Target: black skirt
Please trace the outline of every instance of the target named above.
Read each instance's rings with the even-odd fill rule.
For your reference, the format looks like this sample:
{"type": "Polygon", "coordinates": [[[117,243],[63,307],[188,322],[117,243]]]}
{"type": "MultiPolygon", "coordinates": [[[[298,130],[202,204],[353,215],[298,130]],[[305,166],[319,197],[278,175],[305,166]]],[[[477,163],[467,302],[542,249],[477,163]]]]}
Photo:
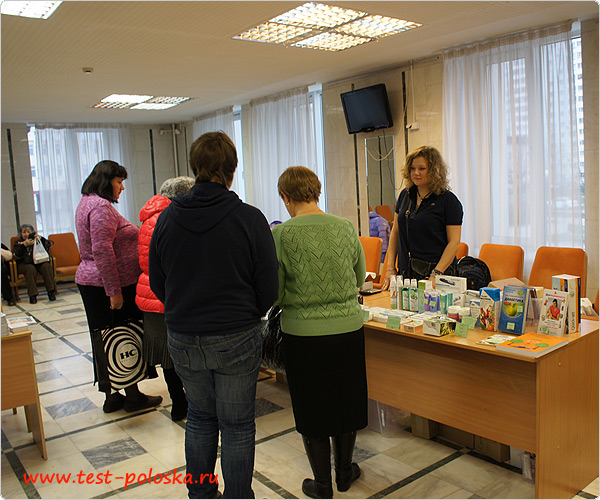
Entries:
{"type": "Polygon", "coordinates": [[[143,315],[144,319],[144,334],[142,354],[145,361],[151,366],[160,365],[164,369],[169,369],[174,367],[171,357],[168,351],[167,342],[167,328],[164,314],[144,311],[143,315]]]}
{"type": "Polygon", "coordinates": [[[309,337],[283,334],[285,365],[297,431],[307,437],[319,437],[336,436],[361,429],[367,426],[368,413],[364,331],[362,327],[358,330],[350,333],[309,337]]]}
{"type": "MultiPolygon", "coordinates": [[[[90,334],[92,337],[92,346],[95,346],[93,335],[103,331],[112,326],[120,319],[127,319],[142,320],[142,312],[137,306],[135,302],[136,290],[136,284],[121,288],[124,302],[121,310],[117,311],[110,310],[110,297],[107,296],[103,287],[83,285],[78,286],[86,314],[90,334]]],[[[107,376],[106,366],[98,366],[99,363],[104,363],[105,356],[96,356],[93,348],[95,383],[97,382],[99,391],[109,393],[114,390],[107,376]]],[[[149,378],[155,378],[158,376],[154,367],[148,367],[147,372],[149,378]]]]}

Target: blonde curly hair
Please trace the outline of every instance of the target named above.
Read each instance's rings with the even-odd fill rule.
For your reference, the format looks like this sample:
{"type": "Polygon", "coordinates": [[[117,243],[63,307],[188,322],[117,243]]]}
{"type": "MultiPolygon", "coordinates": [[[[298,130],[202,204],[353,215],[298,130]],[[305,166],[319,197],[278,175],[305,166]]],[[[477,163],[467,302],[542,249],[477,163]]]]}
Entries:
{"type": "Polygon", "coordinates": [[[411,179],[410,174],[410,167],[414,159],[418,157],[422,157],[428,162],[428,175],[431,191],[438,195],[445,191],[450,189],[448,179],[448,168],[440,153],[436,148],[428,146],[422,146],[409,153],[406,157],[405,163],[402,169],[401,173],[406,182],[407,189],[411,189],[414,184],[411,179]]]}

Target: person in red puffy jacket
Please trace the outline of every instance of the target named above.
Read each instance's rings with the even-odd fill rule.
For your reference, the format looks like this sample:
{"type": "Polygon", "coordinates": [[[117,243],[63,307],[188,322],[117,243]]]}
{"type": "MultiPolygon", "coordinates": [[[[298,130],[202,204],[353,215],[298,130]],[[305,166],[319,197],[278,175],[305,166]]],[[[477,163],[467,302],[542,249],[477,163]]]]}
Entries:
{"type": "Polygon", "coordinates": [[[152,365],[161,365],[172,403],[171,416],[173,421],[181,420],[187,416],[187,401],[182,382],[176,373],[167,346],[167,329],[164,318],[164,305],[151,291],[149,281],[149,246],[158,217],[176,196],[187,194],[196,181],[190,177],[177,177],[166,180],[160,188],[160,194],[153,196],[140,211],[139,218],[142,223],[139,235],[139,261],[142,273],[139,277],[136,290],[136,305],[144,312],[144,327],[143,356],[146,362],[152,365]]]}

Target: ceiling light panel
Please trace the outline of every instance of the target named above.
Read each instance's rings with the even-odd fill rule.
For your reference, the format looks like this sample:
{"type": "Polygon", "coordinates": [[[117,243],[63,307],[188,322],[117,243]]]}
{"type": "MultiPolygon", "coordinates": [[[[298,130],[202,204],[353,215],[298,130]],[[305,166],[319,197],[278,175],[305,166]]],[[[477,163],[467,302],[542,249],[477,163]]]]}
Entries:
{"type": "Polygon", "coordinates": [[[0,11],[2,14],[13,15],[24,17],[43,19],[48,19],[63,1],[22,1],[6,0],[1,3],[0,11]]]}
{"type": "Polygon", "coordinates": [[[162,110],[167,109],[173,107],[177,105],[176,103],[159,103],[145,102],[147,103],[142,103],[131,106],[131,110],[162,110]]]}
{"type": "Polygon", "coordinates": [[[131,103],[113,102],[104,102],[102,101],[90,107],[100,109],[128,109],[131,105],[131,103]]]}
{"type": "Polygon", "coordinates": [[[158,97],[154,97],[147,101],[147,103],[161,104],[165,104],[176,105],[191,99],[192,98],[186,97],[170,97],[160,96],[158,97]]]}
{"type": "Polygon", "coordinates": [[[100,109],[124,109],[147,110],[164,110],[175,106],[192,98],[188,97],[175,97],[161,96],[139,95],[116,94],[112,94],[96,104],[90,107],[100,109]]]}
{"type": "Polygon", "coordinates": [[[370,15],[365,17],[344,25],[337,28],[337,30],[348,34],[376,38],[380,38],[398,33],[423,26],[421,24],[403,20],[376,15],[370,15]]]}
{"type": "Polygon", "coordinates": [[[268,43],[281,44],[288,44],[300,37],[305,37],[314,33],[314,30],[310,28],[280,24],[273,22],[267,22],[240,34],[233,38],[236,39],[268,43]]]}
{"type": "Polygon", "coordinates": [[[363,12],[310,2],[301,6],[271,20],[272,22],[299,26],[319,28],[331,28],[359,18],[368,14],[363,12]]]}
{"type": "Polygon", "coordinates": [[[238,35],[234,39],[332,51],[339,51],[421,26],[421,24],[379,15],[372,15],[361,11],[342,8],[313,2],[309,2],[276,17],[238,35]]]}
{"type": "Polygon", "coordinates": [[[298,47],[309,48],[331,51],[338,51],[343,50],[372,41],[372,39],[347,35],[339,33],[334,33],[326,32],[298,42],[292,46],[298,47]]]}
{"type": "Polygon", "coordinates": [[[153,97],[149,95],[137,95],[117,94],[113,94],[101,100],[103,102],[126,103],[130,104],[139,103],[147,101],[153,97]]]}

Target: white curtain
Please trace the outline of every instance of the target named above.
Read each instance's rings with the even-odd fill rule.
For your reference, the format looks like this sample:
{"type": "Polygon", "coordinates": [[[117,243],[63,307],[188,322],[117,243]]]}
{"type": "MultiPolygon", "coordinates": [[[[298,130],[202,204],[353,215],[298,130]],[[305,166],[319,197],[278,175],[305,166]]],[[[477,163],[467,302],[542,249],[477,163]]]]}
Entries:
{"type": "Polygon", "coordinates": [[[444,54],[443,133],[444,155],[451,170],[453,190],[462,202],[465,212],[462,240],[469,244],[471,255],[477,255],[482,243],[512,244],[522,246],[525,252],[524,276],[528,276],[537,247],[545,245],[583,248],[583,183],[579,165],[575,87],[572,59],[572,46],[569,36],[570,22],[556,26],[524,32],[449,50],[444,54]]]}
{"type": "MultiPolygon", "coordinates": [[[[243,150],[241,138],[236,134],[233,107],[229,107],[194,119],[193,126],[193,140],[195,140],[205,133],[217,131],[222,131],[228,135],[232,140],[236,147],[238,158],[238,165],[231,188],[231,190],[237,193],[241,199],[245,199],[244,171],[243,166],[243,150]]],[[[194,174],[190,173],[191,177],[194,174]]]]}
{"type": "MultiPolygon", "coordinates": [[[[81,186],[96,164],[103,160],[112,160],[128,168],[130,163],[129,148],[129,130],[128,126],[112,125],[59,125],[35,124],[35,135],[36,175],[38,181],[40,210],[39,211],[40,225],[45,235],[66,232],[75,232],[75,210],[81,198],[81,186]]],[[[133,222],[137,222],[137,213],[134,206],[135,196],[135,180],[130,177],[124,183],[125,189],[115,207],[124,217],[133,222]]]]}
{"type": "MultiPolygon", "coordinates": [[[[314,171],[319,177],[324,188],[325,185],[322,170],[317,159],[317,148],[315,118],[308,89],[304,88],[256,100],[250,102],[249,129],[251,166],[246,168],[247,179],[246,188],[249,203],[261,209],[270,223],[275,220],[284,221],[290,218],[276,188],[280,174],[289,166],[304,166],[314,171]]],[[[324,206],[325,198],[324,192],[320,199],[320,205],[324,206]]]]}

